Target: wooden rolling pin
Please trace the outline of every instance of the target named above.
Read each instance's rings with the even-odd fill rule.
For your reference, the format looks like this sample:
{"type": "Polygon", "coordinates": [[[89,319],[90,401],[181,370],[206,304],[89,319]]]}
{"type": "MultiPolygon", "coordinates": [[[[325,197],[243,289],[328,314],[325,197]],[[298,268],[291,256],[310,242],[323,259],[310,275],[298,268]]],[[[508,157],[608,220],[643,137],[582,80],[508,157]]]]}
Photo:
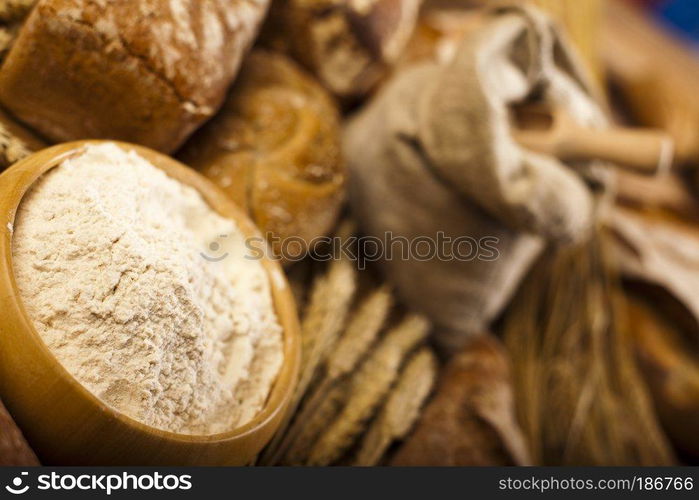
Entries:
{"type": "Polygon", "coordinates": [[[565,110],[559,108],[551,110],[540,106],[526,106],[515,110],[514,117],[514,137],[523,147],[556,157],[563,161],[602,160],[634,172],[646,175],[655,175],[669,170],[673,162],[674,152],[674,142],[668,133],[653,129],[616,127],[604,129],[592,129],[581,126],[574,121],[565,110]]]}

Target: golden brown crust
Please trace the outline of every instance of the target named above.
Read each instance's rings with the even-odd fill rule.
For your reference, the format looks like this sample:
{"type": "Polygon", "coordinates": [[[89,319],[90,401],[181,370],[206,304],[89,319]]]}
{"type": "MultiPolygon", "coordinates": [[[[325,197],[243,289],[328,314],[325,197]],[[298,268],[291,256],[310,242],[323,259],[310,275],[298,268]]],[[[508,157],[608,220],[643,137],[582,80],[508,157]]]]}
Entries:
{"type": "Polygon", "coordinates": [[[266,9],[269,0],[214,0],[203,2],[192,0],[41,0],[25,23],[0,73],[0,100],[12,113],[50,139],[58,141],[86,138],[113,138],[139,143],[164,151],[172,151],[218,108],[266,9]]]}
{"type": "Polygon", "coordinates": [[[308,245],[313,238],[326,234],[335,222],[342,200],[341,188],[344,182],[344,172],[340,154],[339,119],[336,105],[322,88],[283,55],[258,50],[249,56],[233,89],[218,115],[195,135],[182,151],[181,160],[198,169],[222,188],[234,201],[247,210],[264,233],[270,233],[280,238],[299,237],[308,245]]]}
{"type": "Polygon", "coordinates": [[[463,351],[453,357],[442,373],[436,394],[423,412],[415,430],[392,459],[391,465],[402,466],[468,466],[529,465],[531,460],[524,438],[514,417],[514,408],[508,360],[501,345],[493,337],[482,337],[472,341],[463,351]]]}
{"type": "Polygon", "coordinates": [[[395,61],[408,41],[415,24],[421,0],[275,0],[262,37],[266,45],[288,52],[305,66],[334,94],[343,98],[351,98],[361,96],[373,89],[395,61]]]}

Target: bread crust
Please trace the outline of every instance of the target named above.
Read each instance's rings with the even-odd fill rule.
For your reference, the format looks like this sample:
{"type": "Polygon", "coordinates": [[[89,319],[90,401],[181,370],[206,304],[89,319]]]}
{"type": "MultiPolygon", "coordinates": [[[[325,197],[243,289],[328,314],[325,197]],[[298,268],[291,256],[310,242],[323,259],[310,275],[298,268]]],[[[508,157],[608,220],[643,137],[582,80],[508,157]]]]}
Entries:
{"type": "Polygon", "coordinates": [[[17,117],[51,140],[62,141],[90,138],[110,138],[139,143],[166,152],[172,152],[199,126],[216,112],[238,70],[242,57],[252,42],[269,0],[112,0],[41,0],[28,18],[7,58],[0,74],[0,101],[17,117]]]}
{"type": "Polygon", "coordinates": [[[408,41],[415,25],[422,0],[275,0],[261,39],[269,46],[286,51],[308,68],[328,90],[340,98],[352,100],[370,92],[389,71],[408,41]]]}
{"type": "Polygon", "coordinates": [[[220,113],[196,134],[180,153],[181,160],[196,168],[222,188],[238,205],[246,209],[263,232],[280,239],[273,249],[293,253],[295,248],[282,248],[281,239],[289,244],[291,236],[302,256],[314,239],[326,234],[335,222],[343,199],[344,167],[340,153],[340,127],[337,106],[321,86],[284,55],[257,50],[248,57],[235,84],[220,113]]]}

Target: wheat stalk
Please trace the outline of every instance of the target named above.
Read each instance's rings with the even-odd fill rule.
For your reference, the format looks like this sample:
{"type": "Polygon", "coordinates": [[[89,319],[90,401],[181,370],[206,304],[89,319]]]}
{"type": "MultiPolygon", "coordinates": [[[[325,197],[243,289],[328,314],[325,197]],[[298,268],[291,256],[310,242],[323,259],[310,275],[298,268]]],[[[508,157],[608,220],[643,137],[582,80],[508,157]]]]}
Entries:
{"type": "Polygon", "coordinates": [[[362,431],[364,423],[370,418],[393,384],[397,377],[402,363],[407,354],[414,349],[416,345],[425,339],[429,328],[428,322],[422,316],[410,315],[397,326],[389,331],[369,357],[361,366],[351,381],[349,397],[346,405],[332,424],[313,447],[308,461],[309,465],[328,465],[338,459],[352,444],[357,435],[362,431]]]}
{"type": "Polygon", "coordinates": [[[437,367],[436,358],[429,348],[421,348],[409,361],[379,414],[365,435],[355,461],[355,465],[362,466],[372,466],[377,464],[393,441],[405,437],[419,417],[420,411],[432,388],[436,377],[437,367]]]}
{"type": "MultiPolygon", "coordinates": [[[[314,284],[302,324],[302,370],[296,396],[296,405],[303,396],[316,373],[318,367],[329,351],[334,345],[346,322],[348,312],[357,287],[357,270],[353,263],[344,255],[337,260],[332,261],[326,275],[316,280],[314,284]]],[[[338,229],[337,238],[343,241],[350,237],[355,231],[354,223],[345,220],[338,229]]]]}
{"type": "Polygon", "coordinates": [[[334,344],[345,322],[356,287],[356,272],[352,263],[345,259],[332,262],[326,275],[318,279],[313,288],[309,304],[302,323],[302,370],[298,387],[298,394],[301,395],[305,392],[324,356],[334,344]]]}
{"type": "Polygon", "coordinates": [[[637,372],[634,359],[616,327],[612,300],[613,274],[604,258],[602,243],[599,236],[577,248],[558,249],[543,256],[523,285],[505,318],[504,334],[512,360],[520,420],[528,438],[535,463],[547,465],[650,465],[671,464],[674,458],[650,405],[643,382],[637,372]]]}
{"type": "Polygon", "coordinates": [[[288,449],[297,447],[296,443],[300,440],[306,438],[302,436],[309,420],[324,402],[336,381],[354,369],[361,359],[375,341],[389,313],[392,303],[392,297],[387,287],[380,287],[365,298],[357,309],[337,344],[325,361],[324,376],[305,399],[301,409],[294,418],[294,421],[279,444],[275,453],[276,457],[284,456],[288,449]]]}
{"type": "Polygon", "coordinates": [[[303,420],[303,424],[298,431],[296,437],[286,453],[281,463],[285,465],[302,465],[307,459],[313,445],[322,431],[330,425],[336,417],[346,400],[348,392],[348,384],[343,382],[338,382],[329,390],[325,394],[321,402],[309,416],[303,420]]]}
{"type": "Polygon", "coordinates": [[[301,372],[295,393],[284,420],[282,424],[260,459],[260,463],[265,464],[275,463],[280,457],[279,448],[287,428],[302,399],[315,375],[318,367],[329,350],[333,347],[344,324],[357,286],[357,273],[353,264],[345,258],[331,262],[327,273],[315,279],[301,327],[302,341],[302,357],[301,372]]]}

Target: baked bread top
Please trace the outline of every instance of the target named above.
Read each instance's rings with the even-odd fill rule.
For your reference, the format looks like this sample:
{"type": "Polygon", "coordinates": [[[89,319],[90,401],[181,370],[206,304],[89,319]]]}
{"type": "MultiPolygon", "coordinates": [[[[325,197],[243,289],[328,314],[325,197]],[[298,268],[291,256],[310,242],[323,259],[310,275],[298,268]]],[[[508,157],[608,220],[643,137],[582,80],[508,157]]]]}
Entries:
{"type": "Polygon", "coordinates": [[[0,101],[16,116],[52,140],[59,141],[89,138],[112,138],[140,143],[167,152],[174,150],[202,123],[216,112],[238,70],[243,55],[252,42],[269,2],[264,0],[41,0],[25,23],[0,73],[0,101]]]}

